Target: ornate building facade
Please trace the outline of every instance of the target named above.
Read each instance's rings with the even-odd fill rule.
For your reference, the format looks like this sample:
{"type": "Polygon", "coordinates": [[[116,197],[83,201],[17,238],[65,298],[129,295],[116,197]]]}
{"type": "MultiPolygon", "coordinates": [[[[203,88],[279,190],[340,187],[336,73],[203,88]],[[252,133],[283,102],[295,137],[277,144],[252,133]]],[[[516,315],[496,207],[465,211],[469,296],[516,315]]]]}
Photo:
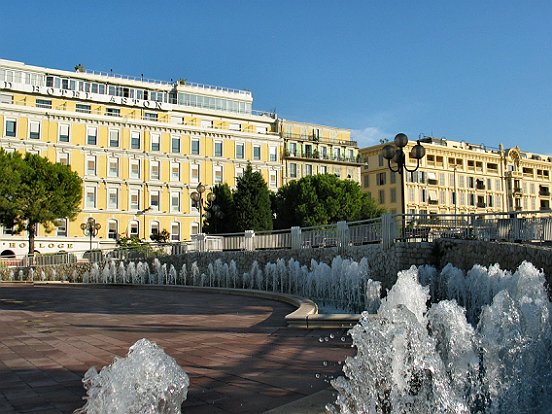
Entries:
{"type": "MultiPolygon", "coordinates": [[[[331,173],[360,180],[360,168],[356,160],[358,150],[347,130],[279,120],[275,113],[253,111],[253,95],[248,91],[194,83],[183,80],[163,82],[86,70],[80,65],[69,71],[27,65],[23,63],[0,59],[0,147],[7,151],[32,152],[69,166],[83,178],[83,199],[79,216],[73,222],[60,217],[52,234],[40,227],[37,232],[36,249],[39,253],[88,250],[89,242],[80,225],[92,217],[102,226],[93,240],[93,248],[113,247],[120,236],[136,236],[148,242],[151,235],[167,229],[173,242],[186,240],[199,231],[199,212],[190,196],[201,182],[209,189],[223,182],[233,188],[249,162],[255,171],[260,171],[272,192],[290,180],[308,174],[331,173]],[[286,146],[292,137],[297,149],[293,157],[286,146]],[[303,140],[303,130],[310,131],[303,140]]],[[[0,255],[25,254],[28,248],[25,234],[13,234],[12,229],[0,228],[0,255]]]]}
{"type": "MultiPolygon", "coordinates": [[[[401,180],[399,174],[390,171],[387,162],[382,155],[382,149],[386,143],[359,150],[366,161],[362,169],[362,188],[369,193],[374,199],[393,213],[428,214],[461,214],[486,213],[510,211],[534,211],[549,210],[551,203],[551,193],[552,156],[529,153],[517,147],[492,149],[485,146],[431,137],[425,137],[420,140],[426,151],[426,156],[422,159],[419,169],[412,173],[405,173],[404,186],[404,200],[401,199],[401,180]]],[[[416,160],[407,157],[407,167],[413,169],[416,165],[416,160]]],[[[405,149],[407,155],[416,142],[410,141],[405,149]]]]}

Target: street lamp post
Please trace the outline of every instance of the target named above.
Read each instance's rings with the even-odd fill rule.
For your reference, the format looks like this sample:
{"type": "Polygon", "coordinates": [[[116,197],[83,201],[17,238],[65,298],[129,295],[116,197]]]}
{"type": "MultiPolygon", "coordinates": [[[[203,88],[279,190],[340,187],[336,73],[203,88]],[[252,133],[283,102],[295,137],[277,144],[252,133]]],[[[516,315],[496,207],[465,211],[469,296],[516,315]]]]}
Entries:
{"type": "Polygon", "coordinates": [[[409,169],[406,164],[406,156],[404,150],[408,143],[408,139],[407,135],[403,133],[398,133],[394,139],[394,144],[389,144],[383,147],[382,154],[384,158],[388,160],[388,168],[393,172],[399,173],[401,180],[401,202],[403,229],[404,232],[405,207],[406,203],[405,201],[404,178],[404,171],[413,172],[419,168],[421,159],[425,156],[425,149],[418,140],[416,145],[411,149],[410,156],[418,161],[415,168],[409,169]],[[392,165],[392,160],[395,165],[394,169],[392,165]]]}
{"type": "MultiPolygon", "coordinates": [[[[199,211],[199,233],[202,234],[203,212],[203,194],[206,190],[206,187],[200,182],[196,188],[196,191],[192,192],[190,196],[195,203],[199,211]]],[[[215,194],[209,193],[206,197],[207,201],[211,203],[215,200],[215,194]]]]}
{"type": "Polygon", "coordinates": [[[82,230],[85,236],[87,236],[86,235],[90,237],[90,251],[92,251],[92,243],[93,237],[94,237],[99,233],[97,232],[101,229],[101,225],[100,223],[96,223],[95,219],[91,217],[89,217],[87,221],[83,223],[81,223],[80,227],[82,230]]]}

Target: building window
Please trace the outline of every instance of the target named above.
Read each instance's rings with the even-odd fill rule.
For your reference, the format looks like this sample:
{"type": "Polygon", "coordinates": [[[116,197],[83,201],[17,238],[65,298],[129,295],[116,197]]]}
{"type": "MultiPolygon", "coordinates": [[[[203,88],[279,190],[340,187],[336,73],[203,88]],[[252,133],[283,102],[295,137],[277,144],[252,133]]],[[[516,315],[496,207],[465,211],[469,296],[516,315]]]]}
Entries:
{"type": "Polygon", "coordinates": [[[154,191],[150,191],[150,208],[155,211],[157,211],[159,210],[160,202],[160,192],[156,190],[154,191]]]}
{"type": "Polygon", "coordinates": [[[197,183],[199,182],[200,170],[200,166],[197,164],[191,164],[191,182],[193,183],[197,183]]]}
{"type": "Polygon", "coordinates": [[[379,204],[385,204],[385,191],[383,190],[379,190],[379,204]]]}
{"type": "Polygon", "coordinates": [[[129,223],[129,237],[134,237],[132,236],[139,237],[139,222],[134,220],[129,223]]]}
{"type": "Polygon", "coordinates": [[[140,208],[140,190],[132,190],[130,191],[129,204],[129,210],[139,210],[140,208]]]}
{"type": "Polygon", "coordinates": [[[110,130],[109,133],[109,146],[112,147],[119,147],[119,138],[120,134],[119,130],[110,130]]]}
{"type": "Polygon", "coordinates": [[[327,166],[319,166],[319,174],[327,174],[327,166]]]}
{"type": "Polygon", "coordinates": [[[235,185],[237,185],[238,179],[242,177],[244,173],[244,169],[241,167],[236,167],[236,170],[235,185]]]}
{"type": "Polygon", "coordinates": [[[130,178],[135,179],[139,179],[140,177],[140,160],[130,160],[130,178]]]}
{"type": "Polygon", "coordinates": [[[59,127],[59,141],[62,142],[69,142],[69,125],[67,124],[60,124],[59,127]]]}
{"type": "Polygon", "coordinates": [[[156,133],[152,133],[151,136],[151,151],[160,151],[160,135],[156,133]]]}
{"type": "Polygon", "coordinates": [[[172,136],[171,139],[171,152],[174,153],[180,153],[180,137],[176,136],[172,136]]]}
{"type": "Polygon", "coordinates": [[[151,121],[158,121],[158,115],[159,114],[155,113],[146,112],[144,115],[144,120],[151,121]]]}
{"type": "Polygon", "coordinates": [[[391,184],[395,184],[396,182],[396,173],[391,171],[390,174],[390,182],[391,184]]]}
{"type": "Polygon", "coordinates": [[[296,157],[297,155],[297,144],[295,143],[290,143],[289,146],[289,150],[290,156],[296,157]]]}
{"type": "Polygon", "coordinates": [[[108,189],[108,209],[118,209],[118,189],[116,188],[112,188],[108,189]]]}
{"type": "Polygon", "coordinates": [[[91,106],[89,105],[80,104],[76,104],[76,112],[90,114],[91,112],[91,106]]]}
{"type": "Polygon", "coordinates": [[[367,188],[369,185],[369,175],[367,174],[363,176],[363,187],[367,188]]]}
{"type": "Polygon", "coordinates": [[[394,203],[397,201],[396,198],[396,189],[394,188],[393,187],[390,191],[390,200],[393,204],[394,203]]]}
{"type": "Polygon", "coordinates": [[[96,208],[96,188],[94,187],[88,187],[86,188],[85,207],[88,208],[96,208]]]}
{"type": "Polygon", "coordinates": [[[59,153],[57,157],[57,162],[63,165],[69,166],[70,165],[70,161],[69,154],[67,153],[59,153]]]}
{"type": "Polygon", "coordinates": [[[86,175],[95,176],[96,174],[96,157],[94,156],[87,156],[86,159],[86,175]]]}
{"type": "Polygon", "coordinates": [[[273,188],[276,188],[277,186],[277,171],[271,171],[273,170],[269,171],[269,186],[273,188]]]}
{"type": "Polygon", "coordinates": [[[97,143],[97,128],[95,127],[88,127],[87,130],[87,144],[90,145],[96,145],[97,143]]]}
{"type": "Polygon", "coordinates": [[[32,139],[39,139],[40,137],[40,122],[36,121],[30,121],[29,124],[29,138],[32,139]]]}
{"type": "Polygon", "coordinates": [[[257,126],[256,129],[256,133],[259,134],[266,134],[267,132],[267,127],[263,126],[257,126]]]}
{"type": "Polygon", "coordinates": [[[106,108],[106,110],[105,114],[108,116],[116,117],[120,117],[121,116],[120,109],[116,108],[106,108]]]}
{"type": "Polygon", "coordinates": [[[253,146],[253,160],[255,160],[257,161],[261,159],[261,147],[257,145],[253,146]]]}
{"type": "Polygon", "coordinates": [[[136,131],[132,131],[134,132],[131,132],[131,149],[140,149],[141,147],[141,136],[140,132],[136,131]]]}
{"type": "Polygon", "coordinates": [[[171,226],[171,241],[179,241],[180,239],[180,224],[178,223],[172,223],[171,226]]]}
{"type": "Polygon", "coordinates": [[[159,233],[159,222],[157,221],[152,221],[150,225],[150,236],[158,235],[159,233]]]}
{"type": "Polygon", "coordinates": [[[296,178],[297,176],[297,164],[295,163],[290,163],[289,166],[289,176],[292,178],[296,178]]]}
{"type": "Polygon", "coordinates": [[[110,158],[108,162],[108,176],[111,177],[118,177],[119,175],[119,159],[117,158],[110,158]]]}
{"type": "Polygon", "coordinates": [[[305,175],[312,175],[312,165],[310,164],[306,164],[305,167],[305,175]]]}
{"type": "Polygon", "coordinates": [[[272,146],[270,147],[269,148],[269,160],[270,162],[274,162],[277,161],[277,147],[272,146]]]}
{"type": "Polygon", "coordinates": [[[214,168],[214,183],[217,184],[221,184],[223,180],[223,167],[219,165],[215,165],[214,168]]]}
{"type": "Polygon", "coordinates": [[[14,120],[7,119],[5,122],[5,135],[8,137],[15,137],[16,135],[16,121],[14,120]]]}
{"type": "Polygon", "coordinates": [[[178,163],[173,163],[175,162],[171,163],[171,176],[170,180],[173,181],[180,181],[180,164],[178,163]]]}
{"type": "Polygon", "coordinates": [[[170,206],[171,212],[179,212],[180,210],[180,193],[178,192],[172,192],[171,195],[171,204],[170,206]]]}
{"type": "Polygon", "coordinates": [[[37,99],[36,100],[36,107],[41,108],[51,109],[52,107],[52,102],[51,100],[37,99]]]}
{"type": "Polygon", "coordinates": [[[221,141],[215,141],[214,146],[214,156],[217,157],[222,157],[223,151],[223,145],[221,141]]]}
{"type": "Polygon", "coordinates": [[[150,164],[150,179],[153,180],[159,180],[160,178],[160,162],[158,161],[151,161],[150,164]]]}
{"type": "Polygon", "coordinates": [[[236,159],[244,159],[244,144],[242,143],[237,143],[236,146],[236,159]]]}
{"type": "Polygon", "coordinates": [[[386,183],[386,172],[380,172],[382,173],[378,173],[376,177],[377,177],[377,184],[378,186],[385,185],[386,183]]]}
{"type": "Polygon", "coordinates": [[[117,240],[118,238],[118,224],[117,220],[109,220],[108,223],[108,236],[107,234],[108,239],[117,240]]]}
{"type": "Polygon", "coordinates": [[[56,236],[61,237],[67,237],[67,219],[63,218],[62,218],[55,220],[56,230],[56,236]]]}
{"type": "Polygon", "coordinates": [[[191,151],[192,155],[199,155],[200,151],[200,144],[198,139],[192,139],[191,144],[191,151]]]}

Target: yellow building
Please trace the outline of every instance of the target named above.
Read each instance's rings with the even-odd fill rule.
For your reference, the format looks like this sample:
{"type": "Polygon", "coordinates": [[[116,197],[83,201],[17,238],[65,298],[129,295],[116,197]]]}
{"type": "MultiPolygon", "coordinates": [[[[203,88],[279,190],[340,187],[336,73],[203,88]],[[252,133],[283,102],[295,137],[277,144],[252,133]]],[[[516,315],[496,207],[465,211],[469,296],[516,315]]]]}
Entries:
{"type": "Polygon", "coordinates": [[[360,183],[360,167],[357,143],[351,139],[350,130],[346,129],[324,126],[280,119],[277,129],[282,138],[283,148],[282,156],[283,164],[283,180],[285,184],[292,180],[315,174],[333,174],[342,179],[351,179],[360,183]]]}
{"type": "MultiPolygon", "coordinates": [[[[426,155],[421,161],[418,171],[411,173],[406,172],[404,178],[404,205],[401,196],[401,180],[398,173],[392,173],[388,167],[388,162],[383,158],[382,149],[387,143],[361,149],[360,154],[367,161],[362,170],[362,188],[370,194],[374,199],[393,213],[427,214],[484,213],[511,211],[526,211],[549,210],[551,203],[550,188],[552,184],[551,180],[552,160],[550,156],[528,153],[517,147],[509,149],[492,149],[484,146],[430,137],[425,137],[420,140],[426,151],[426,155]]],[[[416,160],[406,155],[407,168],[412,169],[417,165],[416,160]]],[[[409,141],[404,153],[408,154],[417,141],[409,141]]]]}
{"type": "MultiPolygon", "coordinates": [[[[114,246],[118,235],[139,237],[148,240],[152,234],[167,230],[172,241],[186,240],[199,229],[199,213],[192,203],[190,195],[201,181],[208,189],[219,183],[228,183],[232,188],[250,160],[254,170],[260,171],[272,190],[276,190],[282,181],[281,139],[274,114],[259,113],[252,110],[253,95],[248,91],[204,85],[185,81],[162,82],[87,71],[79,65],[74,72],[33,66],[0,59],[0,146],[8,151],[34,152],[55,161],[67,164],[83,178],[83,200],[79,217],[71,223],[61,217],[59,225],[51,235],[42,228],[38,229],[36,249],[41,253],[63,250],[68,251],[87,250],[89,241],[79,226],[91,216],[102,226],[94,241],[94,247],[114,246]]],[[[26,235],[12,235],[10,229],[1,229],[0,234],[0,254],[27,252],[26,235]]]]}

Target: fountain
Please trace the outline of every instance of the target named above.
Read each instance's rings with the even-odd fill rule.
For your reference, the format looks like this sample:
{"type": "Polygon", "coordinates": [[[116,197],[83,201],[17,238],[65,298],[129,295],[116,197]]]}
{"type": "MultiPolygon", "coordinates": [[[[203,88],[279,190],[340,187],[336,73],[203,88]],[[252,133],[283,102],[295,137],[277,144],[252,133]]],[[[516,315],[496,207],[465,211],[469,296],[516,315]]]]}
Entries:
{"type": "Polygon", "coordinates": [[[347,359],[343,369],[345,375],[331,382],[339,394],[336,403],[327,407],[330,412],[343,414],[358,413],[548,413],[552,404],[552,336],[550,320],[551,305],[546,292],[544,274],[525,261],[513,274],[495,265],[488,268],[476,265],[464,276],[460,270],[449,265],[438,275],[436,270],[425,266],[400,272],[396,283],[382,302],[376,315],[364,313],[359,323],[350,332],[358,354],[347,359]],[[429,299],[433,302],[428,310],[429,299]]]}
{"type": "Polygon", "coordinates": [[[75,410],[73,414],[102,414],[109,413],[132,414],[180,414],[182,402],[186,399],[189,383],[188,376],[172,357],[168,356],[160,347],[146,339],[141,339],[131,346],[126,358],[116,358],[112,364],[103,368],[99,374],[93,366],[86,372],[82,381],[87,392],[87,402],[82,408],[75,410]]]}

